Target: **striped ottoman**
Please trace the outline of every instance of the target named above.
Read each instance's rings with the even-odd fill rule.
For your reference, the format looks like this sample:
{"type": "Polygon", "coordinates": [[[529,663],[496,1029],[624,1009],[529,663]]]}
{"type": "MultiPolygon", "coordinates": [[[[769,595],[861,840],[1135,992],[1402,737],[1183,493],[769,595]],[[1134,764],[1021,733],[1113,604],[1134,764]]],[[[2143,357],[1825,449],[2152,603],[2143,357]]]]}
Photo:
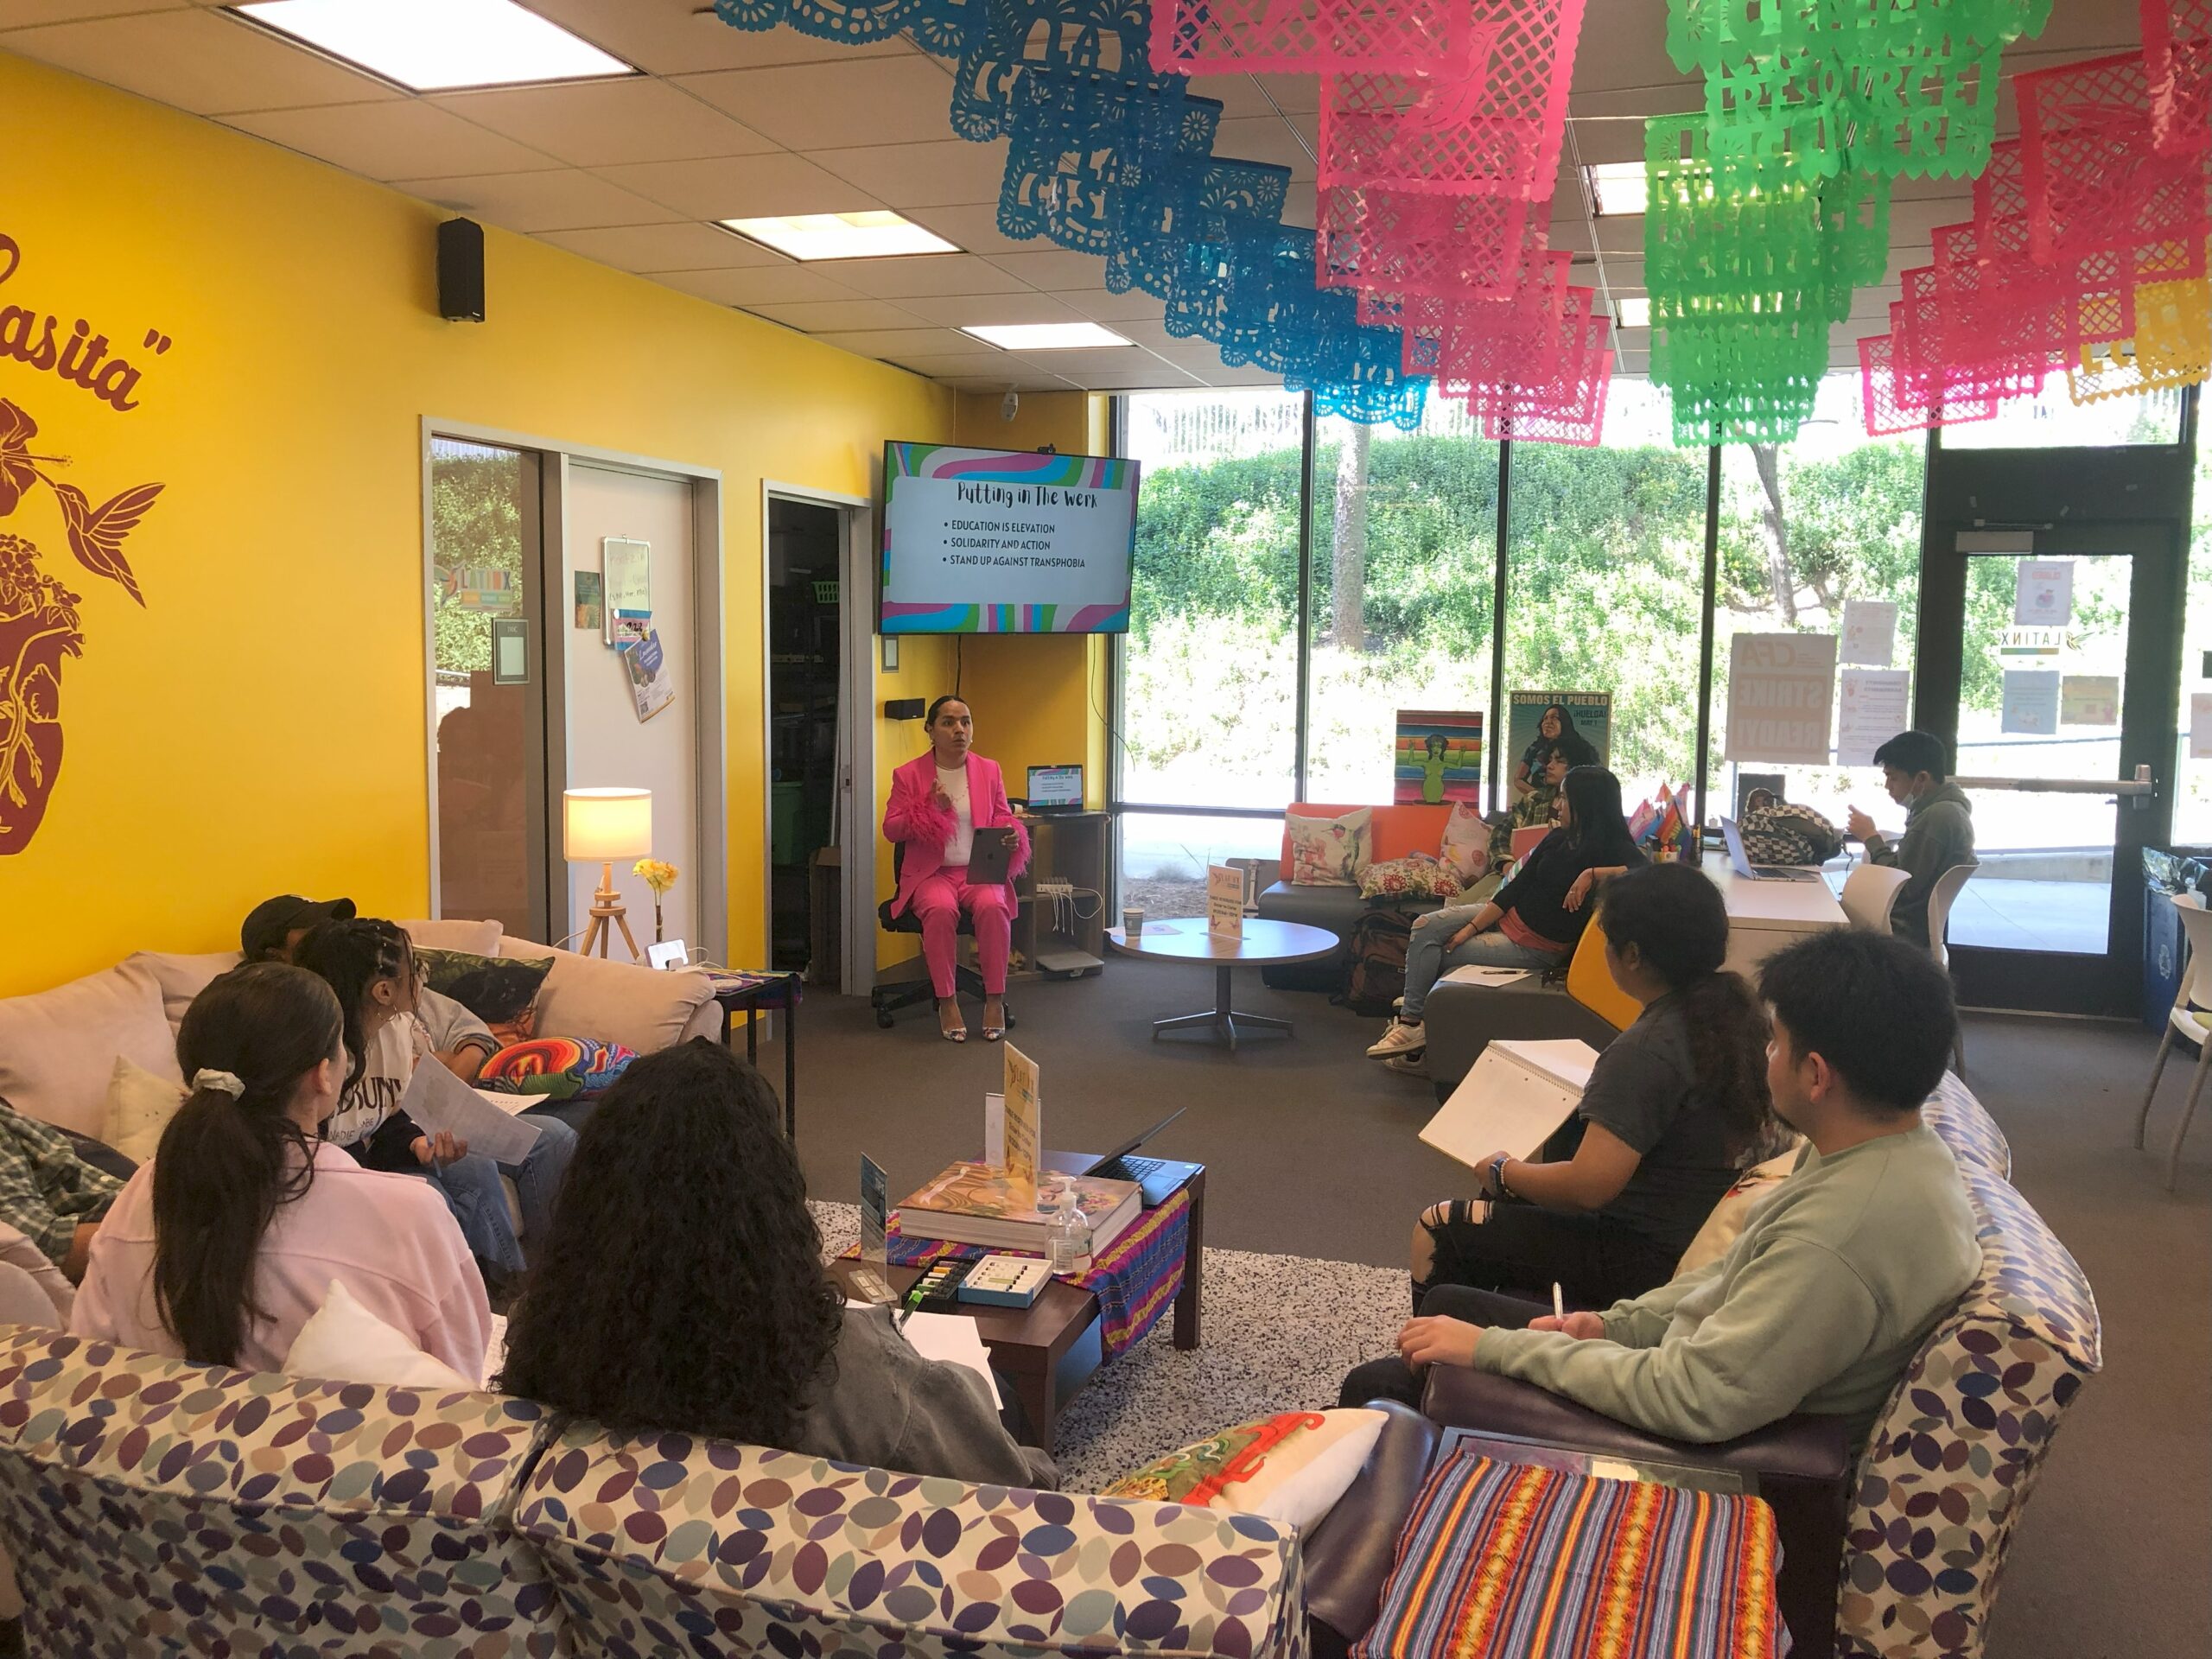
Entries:
{"type": "Polygon", "coordinates": [[[1376,1625],[1351,1650],[1358,1659],[1777,1659],[1789,1647],[1774,1599],[1778,1554],[1772,1510],[1760,1499],[1504,1463],[1467,1447],[1439,1462],[1406,1523],[1376,1625]]]}

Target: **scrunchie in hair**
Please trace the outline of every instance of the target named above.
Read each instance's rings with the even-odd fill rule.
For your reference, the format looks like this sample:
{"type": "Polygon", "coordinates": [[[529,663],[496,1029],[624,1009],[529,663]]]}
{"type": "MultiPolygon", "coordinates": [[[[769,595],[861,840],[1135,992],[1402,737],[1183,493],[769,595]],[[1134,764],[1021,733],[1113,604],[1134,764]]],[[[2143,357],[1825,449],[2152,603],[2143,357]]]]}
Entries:
{"type": "Polygon", "coordinates": [[[234,1099],[242,1098],[245,1087],[244,1082],[235,1074],[224,1071],[204,1068],[195,1072],[191,1081],[191,1089],[195,1092],[203,1089],[211,1090],[226,1094],[234,1099]]]}

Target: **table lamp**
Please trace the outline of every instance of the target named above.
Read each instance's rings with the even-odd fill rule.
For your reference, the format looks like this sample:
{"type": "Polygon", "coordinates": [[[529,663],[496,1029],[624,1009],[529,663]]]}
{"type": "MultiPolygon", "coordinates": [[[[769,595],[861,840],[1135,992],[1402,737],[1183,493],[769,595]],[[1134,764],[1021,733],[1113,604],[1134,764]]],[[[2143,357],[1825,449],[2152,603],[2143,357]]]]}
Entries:
{"type": "Polygon", "coordinates": [[[613,885],[612,861],[645,857],[652,852],[652,792],[644,788],[601,787],[564,790],[564,857],[570,862],[602,861],[602,878],[589,911],[591,924],[581,950],[589,956],[595,944],[601,957],[609,955],[610,922],[619,927],[634,961],[640,955],[626,923],[625,907],[613,885]]]}

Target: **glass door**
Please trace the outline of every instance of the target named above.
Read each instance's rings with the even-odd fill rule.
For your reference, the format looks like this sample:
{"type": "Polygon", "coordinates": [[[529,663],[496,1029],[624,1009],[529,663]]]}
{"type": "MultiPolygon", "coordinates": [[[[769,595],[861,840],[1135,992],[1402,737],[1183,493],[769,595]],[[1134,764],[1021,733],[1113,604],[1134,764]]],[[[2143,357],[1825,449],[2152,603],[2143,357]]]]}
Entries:
{"type": "MultiPolygon", "coordinates": [[[[1948,935],[1960,1000],[1966,1005],[2113,1015],[2133,1012],[2139,997],[2143,909],[2140,849],[2168,844],[2172,808],[2169,779],[2182,570],[2172,525],[2154,521],[2043,525],[2029,531],[1930,530],[1924,576],[1918,724],[1955,740],[1955,777],[1972,804],[1979,867],[1951,909],[1948,935]]],[[[1881,800],[1873,816],[1887,832],[1901,832],[1904,812],[1881,800]]]]}

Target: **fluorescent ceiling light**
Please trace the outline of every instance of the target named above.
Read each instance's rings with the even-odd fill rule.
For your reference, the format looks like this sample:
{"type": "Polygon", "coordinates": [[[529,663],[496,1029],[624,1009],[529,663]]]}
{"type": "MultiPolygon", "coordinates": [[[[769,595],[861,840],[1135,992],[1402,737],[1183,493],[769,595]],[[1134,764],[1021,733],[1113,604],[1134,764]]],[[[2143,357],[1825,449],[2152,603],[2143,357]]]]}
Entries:
{"type": "Polygon", "coordinates": [[[1622,328],[1648,328],[1650,325],[1651,301],[1649,296],[1618,297],[1614,302],[1616,326],[1622,328]]]}
{"type": "Polygon", "coordinates": [[[962,330],[995,346],[1016,351],[1055,350],[1094,347],[1131,346],[1133,342],[1093,322],[1020,325],[988,325],[968,327],[962,330]]]}
{"type": "Polygon", "coordinates": [[[720,222],[727,227],[800,261],[849,259],[960,251],[954,245],[887,210],[728,219],[720,222]]]}
{"type": "Polygon", "coordinates": [[[1595,217],[1640,215],[1646,212],[1646,167],[1642,162],[1589,164],[1583,167],[1586,193],[1595,217]]]}
{"type": "Polygon", "coordinates": [[[512,0],[256,0],[233,8],[240,16],[417,92],[628,75],[636,70],[512,0]]]}

